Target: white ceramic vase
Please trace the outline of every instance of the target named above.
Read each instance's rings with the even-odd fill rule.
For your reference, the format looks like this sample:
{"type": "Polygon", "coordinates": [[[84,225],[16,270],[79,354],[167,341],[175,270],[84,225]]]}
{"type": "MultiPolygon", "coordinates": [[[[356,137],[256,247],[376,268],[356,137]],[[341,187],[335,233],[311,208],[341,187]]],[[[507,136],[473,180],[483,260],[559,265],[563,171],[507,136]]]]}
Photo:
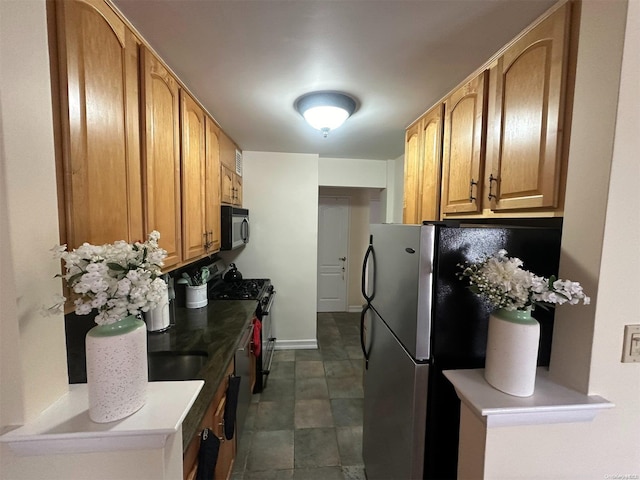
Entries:
{"type": "Polygon", "coordinates": [[[165,291],[159,304],[155,308],[144,313],[145,322],[147,327],[147,330],[151,332],[162,332],[169,328],[170,324],[169,299],[168,291],[165,291]]]}
{"type": "Polygon", "coordinates": [[[87,333],[86,342],[87,381],[89,397],[89,415],[92,421],[99,423],[107,423],[127,417],[141,408],[145,404],[148,380],[147,351],[147,332],[144,321],[132,315],[112,324],[96,326],[87,333]]]}
{"type": "Polygon", "coordinates": [[[521,397],[528,397],[534,393],[540,333],[540,325],[531,315],[530,309],[509,311],[501,309],[495,311],[490,315],[485,367],[484,375],[487,382],[495,388],[510,395],[521,397]]]}

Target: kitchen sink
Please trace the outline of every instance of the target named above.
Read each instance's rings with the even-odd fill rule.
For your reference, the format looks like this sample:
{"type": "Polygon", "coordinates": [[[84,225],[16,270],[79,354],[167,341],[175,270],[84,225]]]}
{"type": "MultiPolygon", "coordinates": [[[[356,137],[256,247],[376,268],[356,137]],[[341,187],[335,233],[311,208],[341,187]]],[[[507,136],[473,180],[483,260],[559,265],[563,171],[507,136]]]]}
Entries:
{"type": "Polygon", "coordinates": [[[164,381],[189,380],[198,378],[198,374],[202,368],[208,361],[208,356],[206,352],[197,351],[181,352],[164,351],[162,352],[148,352],[148,367],[149,381],[164,381]]]}

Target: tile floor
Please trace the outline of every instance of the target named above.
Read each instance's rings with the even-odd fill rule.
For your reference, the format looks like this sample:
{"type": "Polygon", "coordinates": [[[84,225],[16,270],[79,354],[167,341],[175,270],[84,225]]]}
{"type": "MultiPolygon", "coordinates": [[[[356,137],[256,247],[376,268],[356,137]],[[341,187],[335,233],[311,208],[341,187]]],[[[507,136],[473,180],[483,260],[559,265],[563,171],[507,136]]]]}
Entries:
{"type": "Polygon", "coordinates": [[[238,442],[238,452],[231,480],[365,480],[361,451],[362,446],[363,362],[359,336],[359,313],[319,313],[317,317],[318,350],[284,350],[275,352],[267,387],[261,394],[254,395],[242,434],[238,442]]]}

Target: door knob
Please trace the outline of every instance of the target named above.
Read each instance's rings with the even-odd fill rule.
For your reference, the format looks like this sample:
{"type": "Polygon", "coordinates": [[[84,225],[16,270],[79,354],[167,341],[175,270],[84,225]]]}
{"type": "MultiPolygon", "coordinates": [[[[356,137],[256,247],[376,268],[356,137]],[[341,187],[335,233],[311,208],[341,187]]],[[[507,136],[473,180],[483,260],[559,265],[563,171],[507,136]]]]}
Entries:
{"type": "Polygon", "coordinates": [[[340,257],[339,260],[344,261],[346,261],[346,257],[340,257]]]}

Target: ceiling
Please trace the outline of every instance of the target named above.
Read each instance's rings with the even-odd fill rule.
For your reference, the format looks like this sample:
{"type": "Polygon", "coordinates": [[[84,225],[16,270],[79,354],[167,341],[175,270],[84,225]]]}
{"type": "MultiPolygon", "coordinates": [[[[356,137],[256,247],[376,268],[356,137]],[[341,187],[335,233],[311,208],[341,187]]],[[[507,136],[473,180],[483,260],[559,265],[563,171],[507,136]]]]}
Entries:
{"type": "Polygon", "coordinates": [[[403,154],[405,128],[553,4],[556,0],[112,0],[242,150],[301,153],[316,153],[323,157],[371,159],[393,159],[403,154]],[[350,119],[326,138],[306,124],[292,106],[301,94],[316,90],[333,90],[349,93],[357,99],[358,108],[350,119]]]}

